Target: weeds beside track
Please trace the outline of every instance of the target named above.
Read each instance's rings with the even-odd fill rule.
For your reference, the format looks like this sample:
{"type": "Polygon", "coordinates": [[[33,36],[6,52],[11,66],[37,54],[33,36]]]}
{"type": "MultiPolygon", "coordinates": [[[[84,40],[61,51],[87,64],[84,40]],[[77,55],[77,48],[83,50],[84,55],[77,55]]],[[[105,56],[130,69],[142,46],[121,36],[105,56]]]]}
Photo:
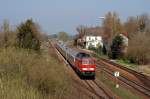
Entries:
{"type": "Polygon", "coordinates": [[[127,88],[132,89],[130,90],[137,94],[143,97],[144,98],[148,99],[150,96],[150,90],[148,84],[149,82],[150,84],[149,77],[144,75],[137,72],[124,67],[110,61],[105,59],[100,59],[97,63],[97,67],[101,69],[105,74],[110,75],[108,76],[112,78],[110,79],[115,81],[117,79],[114,76],[114,72],[116,71],[120,72],[120,76],[117,78],[118,82],[119,83],[127,88]]]}

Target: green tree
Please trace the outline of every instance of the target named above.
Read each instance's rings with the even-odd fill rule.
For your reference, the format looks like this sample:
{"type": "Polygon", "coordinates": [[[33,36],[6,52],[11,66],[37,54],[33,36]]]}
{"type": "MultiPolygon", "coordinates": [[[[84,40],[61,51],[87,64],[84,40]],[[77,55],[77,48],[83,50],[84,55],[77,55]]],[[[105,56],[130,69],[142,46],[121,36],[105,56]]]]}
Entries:
{"type": "Polygon", "coordinates": [[[107,53],[107,51],[105,45],[104,44],[102,48],[102,52],[105,56],[107,53]]]}
{"type": "Polygon", "coordinates": [[[58,38],[63,41],[67,41],[69,37],[68,34],[69,33],[63,32],[59,32],[58,34],[58,38]]]}
{"type": "Polygon", "coordinates": [[[31,20],[33,19],[29,19],[24,23],[22,23],[22,24],[18,26],[17,31],[18,29],[17,38],[17,45],[22,48],[24,48],[38,50],[40,49],[41,41],[41,36],[40,32],[37,27],[37,25],[31,20]]]}
{"type": "Polygon", "coordinates": [[[111,56],[110,54],[111,58],[115,59],[118,58],[120,58],[122,55],[122,48],[123,40],[122,36],[118,35],[113,39],[113,41],[111,47],[111,56]]]}

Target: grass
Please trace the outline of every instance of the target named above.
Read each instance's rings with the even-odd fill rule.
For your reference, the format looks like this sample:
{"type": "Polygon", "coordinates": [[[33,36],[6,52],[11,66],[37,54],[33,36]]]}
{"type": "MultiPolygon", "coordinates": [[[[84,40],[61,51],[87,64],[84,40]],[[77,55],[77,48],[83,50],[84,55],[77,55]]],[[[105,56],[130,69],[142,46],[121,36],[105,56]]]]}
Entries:
{"type": "Polygon", "coordinates": [[[115,61],[119,64],[121,64],[121,65],[134,70],[142,73],[146,75],[150,76],[150,65],[140,65],[131,63],[127,60],[123,60],[119,59],[121,60],[117,60],[115,61]]]}
{"type": "Polygon", "coordinates": [[[39,93],[41,92],[37,92],[39,91],[27,85],[22,79],[18,78],[10,80],[9,79],[1,78],[0,83],[0,98],[3,99],[40,99],[42,98],[42,94],[39,93]]]}
{"type": "Polygon", "coordinates": [[[104,83],[115,93],[120,97],[122,98],[120,99],[142,99],[140,97],[134,94],[128,89],[125,88],[121,86],[118,88],[115,87],[116,83],[112,81],[111,81],[107,78],[105,74],[101,73],[97,73],[97,78],[99,79],[104,83]]]}
{"type": "Polygon", "coordinates": [[[12,48],[2,48],[4,49],[0,49],[0,99],[50,99],[55,99],[62,98],[69,99],[70,94],[69,94],[71,89],[72,91],[71,83],[72,83],[70,79],[68,74],[64,71],[64,66],[55,58],[50,54],[52,53],[48,53],[48,50],[43,52],[43,50],[39,55],[38,53],[31,50],[20,49],[12,48]]]}
{"type": "MultiPolygon", "coordinates": [[[[119,59],[117,59],[115,62],[119,64],[121,64],[121,65],[134,70],[139,71],[139,67],[140,65],[132,63],[131,64],[129,60],[119,59]]],[[[94,57],[98,59],[99,58],[103,58],[108,59],[108,56],[107,55],[99,54],[96,53],[92,55],[94,57]]],[[[146,72],[145,71],[145,73],[146,73],[146,72]]]]}
{"type": "Polygon", "coordinates": [[[125,60],[121,59],[119,60],[120,59],[116,60],[116,62],[122,65],[132,69],[138,68],[139,65],[135,64],[129,62],[129,60],[125,60]]]}

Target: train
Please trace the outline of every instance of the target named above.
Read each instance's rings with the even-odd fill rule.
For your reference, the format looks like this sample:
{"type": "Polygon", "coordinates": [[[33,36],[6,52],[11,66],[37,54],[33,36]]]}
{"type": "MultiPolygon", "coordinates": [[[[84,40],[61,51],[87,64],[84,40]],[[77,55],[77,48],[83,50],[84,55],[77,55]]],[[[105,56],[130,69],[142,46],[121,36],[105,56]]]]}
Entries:
{"type": "Polygon", "coordinates": [[[75,50],[66,46],[64,43],[60,42],[58,42],[57,44],[56,42],[56,47],[57,49],[63,56],[71,65],[73,67],[77,73],[78,73],[83,77],[90,77],[95,78],[95,71],[96,67],[95,60],[93,57],[92,58],[90,54],[85,52],[86,51],[75,50]]]}

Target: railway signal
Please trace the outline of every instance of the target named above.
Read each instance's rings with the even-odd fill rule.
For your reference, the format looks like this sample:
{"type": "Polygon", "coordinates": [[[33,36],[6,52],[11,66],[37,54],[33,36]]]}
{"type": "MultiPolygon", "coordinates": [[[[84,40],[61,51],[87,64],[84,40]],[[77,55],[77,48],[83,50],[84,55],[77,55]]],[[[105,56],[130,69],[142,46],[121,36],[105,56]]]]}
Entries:
{"type": "Polygon", "coordinates": [[[117,77],[119,77],[120,73],[117,71],[114,72],[115,80],[115,84],[116,86],[114,87],[119,88],[119,85],[117,81],[117,77]]]}

